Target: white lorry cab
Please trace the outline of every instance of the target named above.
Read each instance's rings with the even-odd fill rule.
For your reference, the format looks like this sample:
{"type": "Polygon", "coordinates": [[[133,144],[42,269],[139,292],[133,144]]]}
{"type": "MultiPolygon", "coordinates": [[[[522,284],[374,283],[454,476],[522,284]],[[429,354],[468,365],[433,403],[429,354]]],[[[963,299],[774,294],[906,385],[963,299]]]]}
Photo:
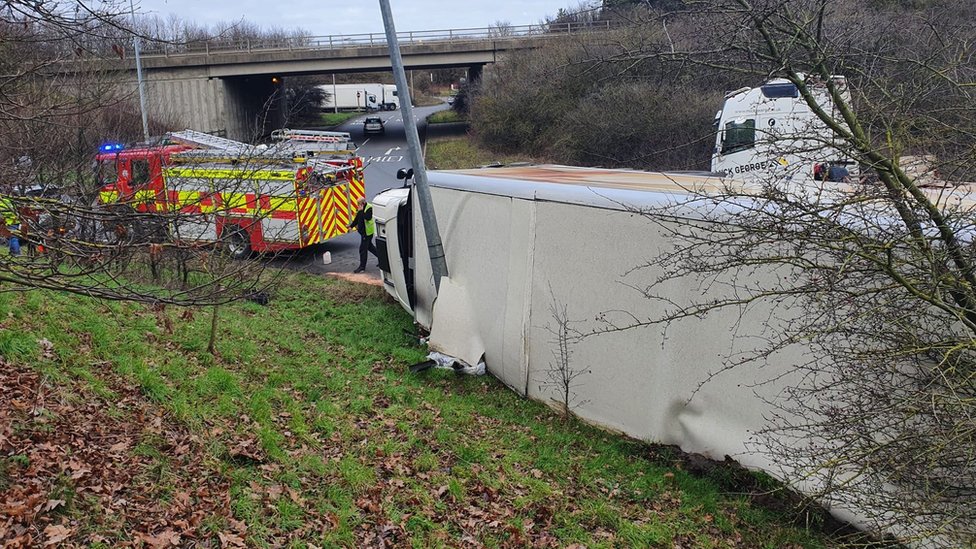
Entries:
{"type": "MultiPolygon", "coordinates": [[[[842,143],[837,142],[832,131],[820,120],[799,93],[796,85],[785,79],[774,79],[756,88],[745,87],[726,94],[723,108],[715,115],[716,137],[710,170],[735,179],[766,178],[801,180],[813,178],[839,182],[856,177],[857,164],[844,153],[842,143]]],[[[809,87],[821,109],[839,118],[825,83],[810,82],[809,87]]],[[[837,76],[831,78],[849,104],[849,91],[844,77],[837,76]]]]}
{"type": "Polygon", "coordinates": [[[400,106],[398,92],[395,85],[389,84],[382,84],[379,94],[378,104],[382,110],[397,110],[400,106]]]}

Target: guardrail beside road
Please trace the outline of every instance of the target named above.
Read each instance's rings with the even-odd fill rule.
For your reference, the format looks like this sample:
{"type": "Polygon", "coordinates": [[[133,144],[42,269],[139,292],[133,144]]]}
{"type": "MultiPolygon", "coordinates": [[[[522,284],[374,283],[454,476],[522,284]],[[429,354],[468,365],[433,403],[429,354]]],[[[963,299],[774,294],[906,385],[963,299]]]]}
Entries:
{"type": "MultiPolygon", "coordinates": [[[[206,40],[183,42],[144,42],[141,47],[141,56],[217,55],[224,53],[275,51],[323,50],[370,46],[387,46],[385,33],[358,34],[321,36],[299,36],[274,38],[232,39],[215,38],[206,40]]],[[[532,25],[397,32],[398,41],[402,45],[452,41],[500,40],[601,31],[609,30],[613,26],[609,20],[586,23],[570,22],[532,25]]]]}

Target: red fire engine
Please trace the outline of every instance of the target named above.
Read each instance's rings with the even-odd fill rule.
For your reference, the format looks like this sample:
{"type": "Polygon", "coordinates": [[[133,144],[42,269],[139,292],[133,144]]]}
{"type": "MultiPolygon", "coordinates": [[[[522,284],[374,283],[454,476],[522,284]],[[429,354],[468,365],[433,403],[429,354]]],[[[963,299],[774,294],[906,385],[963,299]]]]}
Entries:
{"type": "Polygon", "coordinates": [[[365,194],[362,159],[351,150],[349,134],[336,132],[288,131],[275,133],[278,143],[269,147],[254,146],[190,130],[168,134],[167,144],[126,148],[116,145],[105,145],[97,156],[101,181],[100,203],[107,205],[124,204],[142,213],[164,213],[170,238],[203,242],[223,241],[234,255],[302,248],[344,234],[355,213],[357,200],[365,194]]]}

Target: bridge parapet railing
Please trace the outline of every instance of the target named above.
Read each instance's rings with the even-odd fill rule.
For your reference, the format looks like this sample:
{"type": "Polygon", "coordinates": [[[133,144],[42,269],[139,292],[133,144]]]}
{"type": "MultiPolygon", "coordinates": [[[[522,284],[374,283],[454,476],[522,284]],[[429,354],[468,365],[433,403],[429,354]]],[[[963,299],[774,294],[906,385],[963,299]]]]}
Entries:
{"type": "MultiPolygon", "coordinates": [[[[216,38],[186,42],[144,42],[140,51],[143,56],[215,55],[245,52],[322,50],[380,46],[384,48],[387,44],[385,32],[341,35],[236,39],[216,38]]],[[[402,45],[429,44],[442,42],[498,40],[551,36],[607,30],[613,26],[609,21],[585,22],[572,22],[529,25],[397,32],[397,40],[402,45]]]]}

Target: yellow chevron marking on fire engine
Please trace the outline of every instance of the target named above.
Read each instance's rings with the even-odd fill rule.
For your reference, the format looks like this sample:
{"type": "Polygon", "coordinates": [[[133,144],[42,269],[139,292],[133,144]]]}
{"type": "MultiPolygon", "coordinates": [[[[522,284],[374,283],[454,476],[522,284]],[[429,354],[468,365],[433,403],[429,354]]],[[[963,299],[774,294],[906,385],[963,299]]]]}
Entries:
{"type": "Polygon", "coordinates": [[[343,234],[348,231],[348,226],[352,219],[348,212],[348,201],[346,193],[346,185],[334,188],[334,197],[333,216],[335,219],[336,231],[334,235],[343,234]]]}
{"type": "Polygon", "coordinates": [[[304,226],[309,224],[316,210],[310,206],[315,202],[311,199],[307,198],[301,198],[298,200],[299,216],[299,221],[304,226]]]}
{"type": "Polygon", "coordinates": [[[330,238],[346,232],[350,219],[345,213],[345,195],[344,191],[345,185],[339,185],[328,189],[327,202],[327,207],[329,212],[328,223],[323,223],[323,229],[330,238]]]}
{"type": "Polygon", "coordinates": [[[334,191],[331,187],[323,191],[324,196],[323,201],[323,208],[326,213],[323,217],[322,222],[322,226],[323,238],[328,239],[335,236],[334,229],[336,221],[334,213],[334,191]]]}
{"type": "Polygon", "coordinates": [[[356,208],[355,204],[350,195],[347,195],[348,186],[344,186],[336,189],[336,214],[341,222],[348,226],[352,219],[356,208]]]}
{"type": "Polygon", "coordinates": [[[329,189],[328,207],[330,212],[329,219],[330,222],[325,229],[329,238],[342,234],[348,231],[347,227],[351,220],[351,218],[348,213],[348,206],[345,191],[346,186],[342,185],[329,189]]]}
{"type": "Polygon", "coordinates": [[[313,221],[310,226],[310,232],[312,232],[317,241],[324,241],[326,236],[321,226],[321,218],[326,218],[328,214],[324,207],[325,190],[319,190],[314,196],[313,204],[315,204],[316,212],[319,217],[313,218],[313,221]],[[316,222],[317,219],[320,222],[316,222]]]}
{"type": "Polygon", "coordinates": [[[306,226],[309,235],[308,239],[308,243],[311,244],[317,243],[321,241],[321,237],[318,224],[314,223],[306,226]]]}
{"type": "Polygon", "coordinates": [[[306,244],[313,244],[319,242],[319,233],[317,225],[314,221],[317,213],[316,210],[317,202],[315,198],[307,197],[303,197],[298,200],[299,216],[299,226],[307,236],[306,244]]]}
{"type": "Polygon", "coordinates": [[[99,192],[99,202],[104,204],[116,202],[119,200],[119,193],[114,191],[110,191],[106,192],[99,192]]]}

